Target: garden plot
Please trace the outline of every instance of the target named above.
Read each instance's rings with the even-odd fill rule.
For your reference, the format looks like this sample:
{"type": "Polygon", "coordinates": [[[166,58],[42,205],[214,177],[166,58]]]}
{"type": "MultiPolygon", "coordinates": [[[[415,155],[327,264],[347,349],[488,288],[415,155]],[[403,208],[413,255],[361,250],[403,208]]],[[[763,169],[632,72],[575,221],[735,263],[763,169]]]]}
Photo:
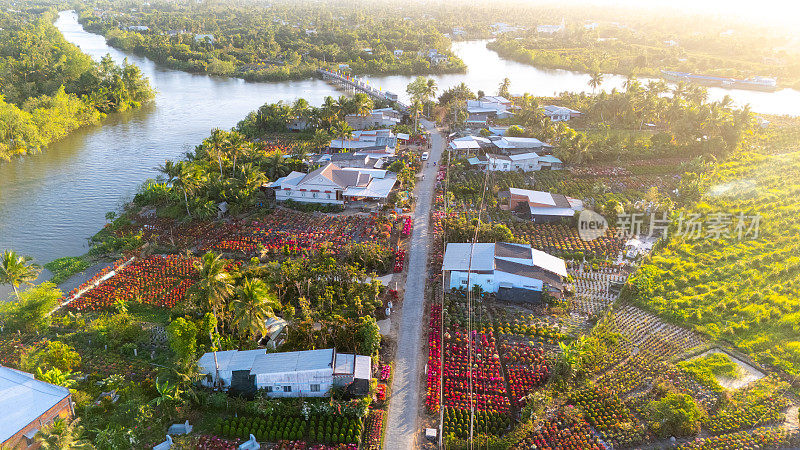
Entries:
{"type": "Polygon", "coordinates": [[[664,322],[655,316],[631,305],[627,305],[618,313],[614,315],[614,325],[629,343],[632,351],[638,352],[642,351],[661,359],[666,359],[686,352],[705,343],[701,337],[692,331],[664,322]]]}
{"type": "Polygon", "coordinates": [[[615,229],[611,228],[603,235],[591,241],[587,241],[581,238],[576,228],[560,223],[539,223],[514,221],[508,224],[515,237],[529,243],[534,248],[548,253],[566,258],[576,258],[591,257],[605,259],[615,259],[622,249],[624,245],[623,241],[618,237],[615,229]]]}
{"type": "Polygon", "coordinates": [[[714,354],[723,354],[728,356],[733,363],[737,365],[738,378],[730,378],[722,376],[715,376],[718,383],[723,387],[730,390],[737,390],[765,377],[765,374],[754,367],[735,357],[719,349],[711,349],[691,359],[695,359],[714,354]]]}
{"type": "Polygon", "coordinates": [[[623,284],[627,278],[627,274],[617,268],[607,267],[595,270],[581,265],[568,268],[568,273],[573,277],[574,281],[572,285],[575,295],[571,303],[572,310],[586,314],[595,315],[605,311],[612,302],[616,299],[617,295],[611,288],[612,283],[623,284]]]}

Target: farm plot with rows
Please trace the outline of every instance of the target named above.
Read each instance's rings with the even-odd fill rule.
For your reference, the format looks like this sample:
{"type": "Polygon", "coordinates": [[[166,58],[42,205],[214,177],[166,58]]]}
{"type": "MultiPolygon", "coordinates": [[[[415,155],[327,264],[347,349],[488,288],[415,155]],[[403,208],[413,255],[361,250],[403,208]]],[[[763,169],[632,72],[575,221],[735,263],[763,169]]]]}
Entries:
{"type": "Polygon", "coordinates": [[[508,224],[515,238],[530,244],[534,248],[560,257],[582,259],[583,257],[603,259],[616,258],[624,246],[623,240],[618,237],[616,229],[612,228],[608,229],[604,235],[590,241],[586,241],[579,236],[578,231],[575,227],[560,223],[537,223],[517,221],[513,221],[508,224]]]}
{"type": "Polygon", "coordinates": [[[200,246],[201,251],[209,250],[240,256],[256,256],[263,251],[270,255],[288,254],[295,255],[315,250],[326,249],[336,253],[348,244],[366,242],[375,243],[388,246],[392,226],[385,222],[379,222],[377,216],[354,215],[346,216],[314,215],[281,209],[270,215],[256,220],[250,220],[228,224],[221,230],[215,233],[218,239],[205,239],[200,246]]]}
{"type": "MultiPolygon", "coordinates": [[[[95,310],[108,307],[118,301],[143,303],[155,306],[171,308],[184,298],[188,289],[195,284],[197,275],[194,265],[195,258],[175,255],[160,256],[154,255],[142,259],[138,259],[121,269],[117,269],[117,273],[73,300],[69,304],[69,308],[76,310],[95,310]]],[[[94,280],[90,280],[86,285],[78,290],[88,287],[94,280]]]]}
{"type": "MultiPolygon", "coordinates": [[[[269,255],[295,255],[324,248],[336,252],[348,244],[366,242],[388,245],[392,227],[390,223],[376,215],[341,215],[311,214],[283,208],[279,208],[272,213],[256,218],[222,222],[195,221],[181,225],[166,219],[142,217],[137,218],[137,224],[145,240],[182,248],[194,248],[201,252],[211,250],[232,256],[245,257],[259,256],[263,253],[269,255]]],[[[130,233],[132,226],[118,230],[118,234],[130,233]]]]}

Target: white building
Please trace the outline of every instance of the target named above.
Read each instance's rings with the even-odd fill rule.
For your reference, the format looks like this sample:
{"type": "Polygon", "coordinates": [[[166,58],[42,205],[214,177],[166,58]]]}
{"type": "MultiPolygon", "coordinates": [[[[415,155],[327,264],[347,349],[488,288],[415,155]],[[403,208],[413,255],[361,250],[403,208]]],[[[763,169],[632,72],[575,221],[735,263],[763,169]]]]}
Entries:
{"type": "Polygon", "coordinates": [[[537,26],[537,33],[552,34],[563,31],[564,30],[564,26],[563,24],[561,25],[541,25],[537,26]]]}
{"type": "Polygon", "coordinates": [[[74,416],[70,391],[63,387],[51,384],[35,379],[33,374],[6,367],[0,365],[0,425],[0,449],[22,449],[38,447],[35,438],[36,433],[45,426],[60,418],[68,420],[74,416]]]}
{"type": "Polygon", "coordinates": [[[481,149],[489,153],[497,153],[509,155],[518,154],[525,154],[533,152],[548,153],[552,150],[552,146],[535,138],[500,136],[494,136],[484,137],[471,135],[452,140],[449,144],[450,149],[456,151],[462,150],[469,151],[481,149]]]}
{"type": "Polygon", "coordinates": [[[208,41],[210,44],[214,44],[215,40],[214,36],[211,34],[195,34],[194,38],[195,42],[202,43],[208,41]]]}
{"type": "Polygon", "coordinates": [[[350,392],[360,396],[368,392],[372,369],[372,361],[370,356],[337,353],[335,349],[330,349],[290,352],[269,353],[262,349],[258,350],[240,351],[234,350],[205,353],[197,363],[201,374],[206,375],[200,382],[209,387],[220,385],[225,390],[231,389],[239,393],[253,393],[258,390],[263,390],[269,397],[320,397],[328,395],[333,387],[347,387],[350,392]]]}
{"type": "Polygon", "coordinates": [[[444,282],[448,289],[471,289],[478,285],[484,292],[495,293],[500,300],[525,302],[538,302],[544,289],[556,295],[563,290],[563,278],[568,276],[564,260],[540,251],[532,249],[530,245],[506,243],[448,243],[443,260],[444,282]]]}
{"type": "Polygon", "coordinates": [[[513,114],[513,107],[512,102],[500,96],[485,96],[478,100],[467,100],[467,112],[468,114],[467,123],[475,125],[485,125],[488,120],[499,118],[499,119],[511,117],[513,114]]]}
{"type": "Polygon", "coordinates": [[[348,149],[355,150],[380,147],[387,147],[394,149],[397,143],[397,136],[393,133],[391,129],[378,129],[376,130],[357,130],[352,133],[352,137],[348,139],[333,139],[328,146],[333,149],[348,149]]]}
{"type": "Polygon", "coordinates": [[[365,200],[384,201],[394,187],[397,181],[396,174],[385,170],[354,168],[342,168],[331,162],[324,166],[307,174],[294,171],[267,186],[275,190],[276,200],[281,201],[291,200],[297,202],[335,204],[342,205],[347,201],[365,200]]]}
{"type": "Polygon", "coordinates": [[[555,122],[564,121],[568,121],[573,118],[579,117],[583,114],[579,111],[568,108],[555,105],[547,105],[543,107],[544,111],[544,115],[548,117],[551,121],[555,122]]]}
{"type": "Polygon", "coordinates": [[[583,200],[568,197],[562,194],[513,188],[509,188],[509,190],[498,194],[501,199],[501,209],[513,211],[517,216],[537,222],[550,222],[574,217],[575,213],[584,210],[583,200]]]}
{"type": "Polygon", "coordinates": [[[350,114],[345,116],[344,119],[348,124],[351,127],[356,130],[362,130],[375,127],[393,127],[399,124],[401,120],[401,114],[391,108],[383,108],[381,109],[374,109],[368,114],[364,116],[356,114],[350,114]]]}

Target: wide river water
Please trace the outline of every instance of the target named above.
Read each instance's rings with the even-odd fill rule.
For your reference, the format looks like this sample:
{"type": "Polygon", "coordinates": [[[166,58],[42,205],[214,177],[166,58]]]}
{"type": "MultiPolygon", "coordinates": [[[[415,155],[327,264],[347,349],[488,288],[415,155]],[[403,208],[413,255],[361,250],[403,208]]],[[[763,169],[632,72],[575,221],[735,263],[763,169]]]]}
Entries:
{"type": "MultiPolygon", "coordinates": [[[[315,79],[287,82],[257,83],[185,73],[160,67],[148,59],[119,51],[107,45],[103,37],[84,31],[73,12],[61,12],[55,24],[66,38],[97,60],[108,53],[119,63],[125,58],[139,66],[157,91],[155,101],[142,109],[110,116],[99,125],[85,128],[50,146],[43,154],[16,159],[0,166],[0,250],[10,248],[33,257],[41,264],[62,256],[79,255],[87,250],[87,239],[103,226],[105,213],[117,209],[134,194],[142,181],[157,174],[156,167],[167,159],[179,158],[206,137],[213,128],[231,128],[248,113],[266,102],[291,101],[302,96],[312,104],[319,105],[326,95],[337,96],[342,94],[323,81],[315,79]]],[[[485,48],[486,40],[454,43],[454,51],[469,66],[466,74],[435,76],[441,89],[464,82],[474,91],[481,90],[493,94],[504,77],[511,78],[511,92],[550,95],[558,92],[587,90],[588,75],[564,70],[544,70],[502,59],[485,48]]],[[[755,112],[800,115],[800,92],[788,89],[773,93],[712,88],[708,91],[712,100],[728,94],[739,104],[749,103],[755,112]]],[[[406,101],[405,87],[414,78],[406,76],[370,77],[371,84],[396,93],[406,101]]],[[[620,88],[625,79],[620,76],[606,76],[602,89],[620,88]]]]}

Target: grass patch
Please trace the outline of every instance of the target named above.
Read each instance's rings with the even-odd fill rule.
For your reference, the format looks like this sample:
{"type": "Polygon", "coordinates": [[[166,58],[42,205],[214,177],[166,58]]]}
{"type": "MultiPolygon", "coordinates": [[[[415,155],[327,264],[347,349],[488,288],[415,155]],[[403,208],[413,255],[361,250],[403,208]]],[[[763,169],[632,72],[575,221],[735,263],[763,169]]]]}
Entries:
{"type": "Polygon", "coordinates": [[[85,270],[91,265],[91,262],[85,254],[81,256],[74,257],[72,256],[59,258],[45,264],[44,263],[44,268],[50,271],[53,275],[50,281],[56,284],[59,284],[76,274],[85,270]]]}
{"type": "Polygon", "coordinates": [[[733,362],[727,354],[721,353],[712,353],[707,355],[678,363],[678,367],[695,378],[701,384],[717,392],[721,392],[723,388],[718,382],[717,377],[736,378],[739,376],[736,363],[733,362]]]}

